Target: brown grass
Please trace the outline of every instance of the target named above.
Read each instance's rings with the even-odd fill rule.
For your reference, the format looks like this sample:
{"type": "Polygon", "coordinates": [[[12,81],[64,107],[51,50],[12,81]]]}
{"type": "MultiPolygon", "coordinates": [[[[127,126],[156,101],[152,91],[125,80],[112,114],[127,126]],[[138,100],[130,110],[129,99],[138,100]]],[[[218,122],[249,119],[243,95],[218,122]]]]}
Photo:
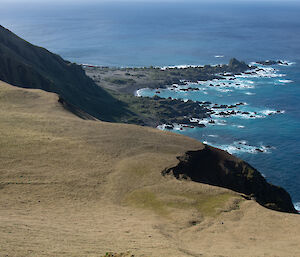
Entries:
{"type": "Polygon", "coordinates": [[[127,253],[128,250],[136,256],[300,256],[299,216],[270,211],[251,201],[245,201],[237,194],[229,190],[187,181],[179,181],[170,177],[166,178],[161,176],[161,170],[177,163],[176,156],[181,155],[188,150],[202,149],[203,145],[195,140],[182,136],[149,128],[120,124],[114,124],[97,121],[84,121],[65,111],[57,101],[57,96],[37,90],[28,90],[16,88],[0,82],[0,256],[103,256],[107,252],[127,253]]]}

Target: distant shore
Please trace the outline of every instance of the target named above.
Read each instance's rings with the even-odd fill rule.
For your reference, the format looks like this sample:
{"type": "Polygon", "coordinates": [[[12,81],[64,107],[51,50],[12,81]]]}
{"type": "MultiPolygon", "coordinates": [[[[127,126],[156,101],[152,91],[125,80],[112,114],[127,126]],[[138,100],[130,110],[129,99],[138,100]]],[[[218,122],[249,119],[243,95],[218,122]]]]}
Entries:
{"type": "Polygon", "coordinates": [[[180,85],[189,82],[205,81],[215,79],[220,79],[229,74],[236,75],[251,69],[251,67],[244,62],[239,61],[233,57],[228,64],[196,66],[172,67],[152,67],[154,66],[146,67],[129,68],[107,67],[102,67],[90,65],[82,65],[83,68],[88,76],[90,77],[100,86],[117,92],[133,94],[138,90],[142,88],[164,88],[170,85],[176,84],[180,85]]]}
{"type": "MultiPolygon", "coordinates": [[[[253,65],[249,65],[234,58],[230,60],[229,64],[209,65],[184,65],[174,66],[156,67],[152,66],[148,67],[117,67],[99,66],[87,64],[83,64],[81,65],[85,72],[90,77],[100,86],[117,92],[133,94],[139,89],[148,88],[156,89],[165,88],[174,84],[180,85],[184,85],[190,82],[194,83],[216,79],[223,79],[228,76],[241,75],[242,73],[249,74],[254,74],[262,70],[253,65]]],[[[290,65],[289,62],[281,60],[267,60],[265,61],[258,61],[251,64],[256,64],[264,66],[277,65],[290,65]]]]}
{"type": "MultiPolygon", "coordinates": [[[[223,87],[218,81],[224,79],[230,80],[230,86],[240,86],[235,81],[237,76],[258,76],[266,70],[255,65],[249,65],[234,58],[228,64],[196,66],[150,67],[127,68],[109,67],[103,67],[91,65],[82,65],[87,75],[98,85],[104,88],[117,98],[128,105],[128,108],[139,114],[140,118],[128,122],[140,125],[145,125],[155,127],[159,126],[171,130],[177,127],[181,130],[186,127],[204,127],[209,124],[215,124],[217,121],[211,118],[211,115],[222,117],[238,115],[246,116],[250,118],[254,118],[260,114],[257,113],[247,112],[236,109],[245,104],[241,102],[231,105],[218,104],[204,101],[184,101],[181,99],[174,99],[170,98],[166,99],[159,97],[162,89],[169,88],[170,90],[189,91],[196,91],[200,89],[195,84],[209,81],[213,82],[208,86],[215,87],[223,87]],[[139,98],[134,96],[140,96],[140,90],[147,88],[155,90],[156,96],[153,98],[145,97],[139,98]]],[[[276,64],[285,65],[289,65],[286,61],[259,61],[255,63],[261,66],[267,66],[276,64]]],[[[277,114],[282,112],[279,110],[275,112],[266,115],[277,114]]]]}

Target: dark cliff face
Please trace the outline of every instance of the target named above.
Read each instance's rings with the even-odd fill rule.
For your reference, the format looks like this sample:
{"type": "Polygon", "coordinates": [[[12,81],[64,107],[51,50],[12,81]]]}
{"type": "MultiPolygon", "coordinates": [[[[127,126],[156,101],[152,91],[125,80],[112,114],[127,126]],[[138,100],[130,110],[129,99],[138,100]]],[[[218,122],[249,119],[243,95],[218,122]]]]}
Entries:
{"type": "Polygon", "coordinates": [[[254,198],[257,202],[266,207],[274,210],[292,213],[297,213],[292,203],[290,195],[282,188],[268,183],[261,174],[247,163],[231,155],[224,151],[206,145],[203,150],[195,151],[188,151],[185,155],[178,157],[179,162],[177,166],[166,169],[161,173],[164,175],[173,175],[178,179],[190,179],[194,181],[227,188],[254,198]]]}
{"type": "Polygon", "coordinates": [[[75,106],[80,109],[99,119],[107,121],[113,121],[125,115],[127,111],[124,105],[98,86],[87,76],[80,66],[64,60],[59,56],[50,52],[43,48],[35,46],[20,38],[0,25],[0,80],[4,81],[13,85],[26,88],[34,88],[56,93],[63,99],[70,104],[75,106]]]}

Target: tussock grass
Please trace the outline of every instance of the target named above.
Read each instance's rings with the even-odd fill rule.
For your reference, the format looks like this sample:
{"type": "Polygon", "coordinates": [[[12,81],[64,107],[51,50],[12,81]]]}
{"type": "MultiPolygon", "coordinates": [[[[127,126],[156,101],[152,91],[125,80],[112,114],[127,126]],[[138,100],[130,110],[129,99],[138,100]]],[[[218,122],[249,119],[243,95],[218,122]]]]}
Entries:
{"type": "Polygon", "coordinates": [[[203,149],[203,145],[198,141],[182,136],[149,128],[130,125],[82,120],[66,111],[59,105],[57,95],[35,90],[20,89],[0,82],[0,242],[2,255],[19,257],[28,256],[95,256],[110,251],[121,253],[130,250],[136,256],[189,256],[207,252],[208,256],[271,256],[275,255],[288,256],[299,255],[296,250],[299,240],[299,220],[281,213],[275,213],[261,207],[252,201],[241,202],[241,197],[229,190],[193,182],[176,180],[170,176],[164,178],[160,172],[167,167],[173,167],[179,161],[175,158],[190,150],[203,149]],[[295,235],[282,242],[282,235],[287,232],[295,235]],[[211,248],[211,242],[221,242],[215,244],[211,248]],[[250,236],[259,240],[249,240],[250,236]],[[241,208],[236,209],[240,202],[241,208]]]}

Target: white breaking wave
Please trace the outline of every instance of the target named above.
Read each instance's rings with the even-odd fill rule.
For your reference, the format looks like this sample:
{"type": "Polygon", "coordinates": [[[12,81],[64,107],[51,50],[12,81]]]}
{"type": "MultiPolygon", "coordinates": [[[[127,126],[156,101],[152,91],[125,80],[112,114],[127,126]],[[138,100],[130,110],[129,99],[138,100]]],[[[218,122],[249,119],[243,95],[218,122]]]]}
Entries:
{"type": "Polygon", "coordinates": [[[217,125],[222,126],[227,125],[226,121],[224,120],[219,119],[213,120],[209,118],[197,119],[199,118],[192,118],[191,117],[190,122],[194,123],[203,124],[206,126],[210,125],[212,126],[217,125]]]}
{"type": "Polygon", "coordinates": [[[208,137],[211,137],[216,138],[220,136],[216,135],[210,134],[212,135],[208,135],[208,137]]]}
{"type": "MultiPolygon", "coordinates": [[[[256,119],[265,118],[271,115],[283,114],[286,112],[283,110],[268,110],[270,109],[259,111],[235,111],[233,114],[231,109],[214,109],[214,114],[211,115],[211,117],[217,119],[220,117],[224,118],[233,117],[233,116],[236,117],[244,119],[256,119]]],[[[244,105],[247,105],[247,103],[244,103],[244,105]]]]}
{"type": "Polygon", "coordinates": [[[259,65],[255,62],[250,62],[249,65],[252,66],[256,66],[259,65]]]}
{"type": "MultiPolygon", "coordinates": [[[[172,126],[172,130],[181,131],[185,130],[186,127],[187,129],[187,125],[185,125],[173,123],[172,126]]],[[[162,125],[158,125],[156,128],[160,130],[168,130],[168,128],[166,128],[170,125],[164,124],[160,124],[162,125]]]]}
{"type": "Polygon", "coordinates": [[[279,61],[283,63],[278,65],[285,66],[290,66],[296,64],[296,62],[293,62],[282,60],[279,61]]]}
{"type": "Polygon", "coordinates": [[[86,63],[82,63],[84,64],[81,64],[81,66],[86,67],[101,67],[96,65],[86,63]]]}
{"type": "Polygon", "coordinates": [[[266,115],[279,114],[283,114],[286,112],[284,110],[280,111],[270,110],[265,110],[261,112],[263,115],[268,116],[266,115]]]}
{"type": "Polygon", "coordinates": [[[297,211],[300,212],[300,202],[296,202],[295,204],[294,202],[294,206],[297,211]]]}
{"type": "Polygon", "coordinates": [[[177,69],[175,68],[179,69],[192,68],[205,67],[202,65],[191,65],[185,64],[187,65],[179,65],[169,66],[157,67],[160,68],[161,70],[172,69],[177,69]]]}
{"type": "MultiPolygon", "coordinates": [[[[214,79],[215,80],[204,81],[200,81],[199,80],[198,85],[202,86],[222,92],[232,92],[232,89],[244,90],[245,89],[251,89],[255,88],[254,83],[253,81],[247,80],[243,80],[237,79],[234,81],[226,79],[222,80],[224,79],[220,80],[214,79]]],[[[233,78],[235,77],[231,77],[229,78],[233,78]]]]}
{"type": "Polygon", "coordinates": [[[142,97],[142,93],[145,89],[146,90],[150,88],[143,88],[138,90],[137,90],[134,95],[138,97],[142,97]]]}
{"type": "Polygon", "coordinates": [[[242,75],[237,75],[234,77],[247,78],[271,78],[282,77],[286,76],[286,74],[276,73],[279,71],[271,67],[257,66],[256,67],[256,68],[252,70],[249,70],[244,73],[240,74],[242,75]]]}
{"type": "Polygon", "coordinates": [[[243,140],[239,141],[236,141],[231,144],[227,145],[221,145],[210,143],[206,141],[204,141],[205,143],[221,149],[226,151],[231,154],[242,152],[247,153],[253,154],[262,153],[271,153],[271,149],[274,149],[274,147],[261,145],[257,146],[249,145],[247,141],[243,140]]]}
{"type": "Polygon", "coordinates": [[[224,55],[216,55],[213,57],[218,58],[224,58],[224,55]]]}
{"type": "Polygon", "coordinates": [[[293,83],[295,81],[291,80],[277,80],[281,83],[293,83]]]}

